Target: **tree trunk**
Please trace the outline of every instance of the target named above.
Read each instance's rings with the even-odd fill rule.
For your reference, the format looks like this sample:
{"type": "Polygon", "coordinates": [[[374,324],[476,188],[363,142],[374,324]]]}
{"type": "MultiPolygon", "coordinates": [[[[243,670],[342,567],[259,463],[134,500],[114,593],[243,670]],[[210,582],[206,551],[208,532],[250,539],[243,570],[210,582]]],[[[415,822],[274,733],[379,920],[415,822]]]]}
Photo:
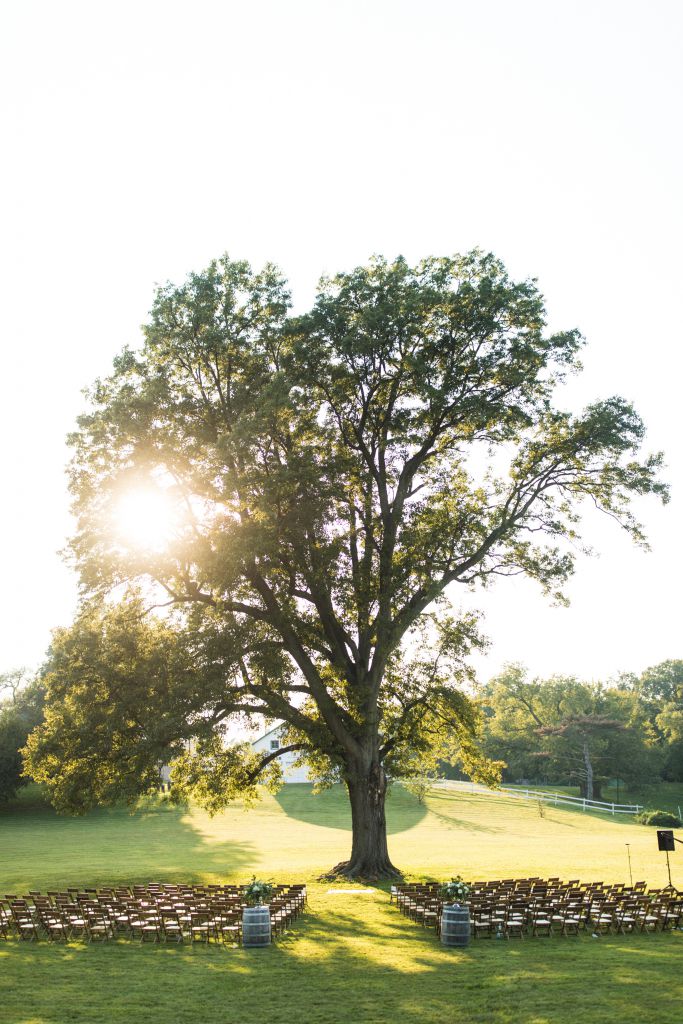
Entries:
{"type": "Polygon", "coordinates": [[[399,878],[400,873],[389,860],[386,829],[385,806],[387,784],[385,772],[381,765],[376,763],[367,771],[348,772],[346,781],[352,810],[352,850],[349,860],[336,865],[331,872],[334,876],[340,874],[352,878],[363,878],[369,881],[399,878]]]}
{"type": "Polygon", "coordinates": [[[593,769],[590,757],[590,753],[587,741],[584,741],[583,746],[583,752],[585,771],[585,793],[586,799],[594,800],[593,769]]]}

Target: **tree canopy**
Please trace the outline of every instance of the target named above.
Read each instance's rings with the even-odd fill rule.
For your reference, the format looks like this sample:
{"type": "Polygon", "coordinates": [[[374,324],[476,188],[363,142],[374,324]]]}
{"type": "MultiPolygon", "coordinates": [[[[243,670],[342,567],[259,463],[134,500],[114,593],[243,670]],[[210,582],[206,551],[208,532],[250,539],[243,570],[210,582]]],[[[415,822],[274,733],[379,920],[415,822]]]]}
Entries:
{"type": "Polygon", "coordinates": [[[414,771],[415,756],[457,749],[471,775],[493,783],[500,772],[477,748],[482,712],[467,690],[469,653],[481,643],[475,616],[458,614],[453,589],[523,572],[556,596],[573,570],[582,509],[596,504],[642,544],[645,538],[629,507],[632,495],[667,494],[657,477],[660,455],[639,456],[644,426],[631,406],[619,396],[596,402],[576,416],[554,407],[553,393],[565,374],[578,368],[579,331],[547,333],[542,298],[534,281],[512,281],[499,259],[476,251],[460,257],[426,259],[417,265],[381,259],[322,281],[312,310],[293,317],[286,283],[273,265],[257,272],[224,256],[182,284],[158,289],[141,350],[124,349],[108,378],[96,383],[72,441],[71,483],[78,526],[71,548],[87,602],[76,624],[56,640],[49,699],[52,717],[30,742],[30,763],[67,808],[114,794],[128,771],[129,787],[147,787],[160,760],[175,752],[174,786],[217,809],[237,790],[248,791],[263,772],[277,775],[277,758],[253,765],[245,748],[227,748],[222,733],[233,717],[261,715],[288,723],[288,742],[323,778],[340,777],[349,788],[353,825],[352,856],[339,868],[350,874],[391,875],[384,815],[387,777],[414,771]],[[141,545],[121,528],[121,504],[130,493],[144,494],[158,511],[158,536],[141,545]],[[131,649],[103,669],[96,636],[108,636],[128,616],[131,649]],[[163,617],[145,619],[141,603],[166,607],[163,617]],[[98,771],[104,761],[113,783],[105,794],[98,771]],[[73,710],[72,732],[59,728],[59,716],[73,710]],[[79,775],[78,787],[62,785],[70,771],[79,775]],[[149,649],[159,642],[159,663],[149,649]]]}
{"type": "Polygon", "coordinates": [[[508,777],[514,781],[524,778],[536,781],[549,779],[556,783],[576,783],[587,799],[601,799],[601,786],[613,777],[635,786],[655,780],[662,770],[662,754],[653,740],[648,709],[633,688],[583,682],[572,677],[554,676],[548,679],[531,679],[520,665],[510,665],[483,688],[481,693],[487,717],[483,746],[488,755],[504,760],[508,777]]]}
{"type": "Polygon", "coordinates": [[[671,659],[650,667],[639,675],[625,673],[620,679],[620,684],[634,693],[645,712],[656,745],[661,749],[664,759],[663,773],[665,778],[674,781],[683,781],[683,660],[671,659]]]}
{"type": "Polygon", "coordinates": [[[0,674],[0,694],[5,694],[0,700],[0,803],[11,800],[26,781],[22,756],[22,750],[31,731],[42,722],[43,716],[44,689],[39,679],[31,679],[26,669],[18,669],[0,674]]]}

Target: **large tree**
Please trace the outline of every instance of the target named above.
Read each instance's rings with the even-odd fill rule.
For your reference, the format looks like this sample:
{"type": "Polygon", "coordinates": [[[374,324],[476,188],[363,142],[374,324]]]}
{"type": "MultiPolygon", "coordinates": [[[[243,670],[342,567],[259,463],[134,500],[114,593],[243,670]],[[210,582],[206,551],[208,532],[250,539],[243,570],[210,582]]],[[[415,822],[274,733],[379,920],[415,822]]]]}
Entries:
{"type": "Polygon", "coordinates": [[[646,717],[655,741],[660,747],[664,756],[664,777],[672,781],[683,781],[683,660],[668,660],[647,669],[638,676],[631,674],[623,676],[620,682],[636,695],[646,717]]]}
{"type": "MultiPolygon", "coordinates": [[[[155,765],[193,736],[195,742],[176,760],[175,785],[215,808],[275,770],[276,761],[226,746],[220,734],[233,716],[261,714],[288,723],[288,742],[321,776],[342,778],[349,790],[353,829],[351,855],[338,869],[350,875],[391,876],[384,808],[388,775],[415,774],[415,758],[457,747],[467,771],[492,782],[497,769],[476,750],[480,711],[464,690],[467,654],[479,641],[474,617],[453,613],[452,593],[496,577],[524,573],[556,595],[572,571],[581,508],[598,505],[641,543],[642,533],[628,507],[632,494],[666,493],[656,478],[659,456],[637,457],[644,426],[628,402],[613,396],[574,416],[553,407],[553,392],[563,375],[578,366],[579,332],[547,333],[542,299],[533,281],[514,282],[496,258],[475,251],[462,257],[426,259],[416,266],[380,259],[322,282],[311,312],[291,317],[285,282],[270,264],[260,274],[224,256],[182,285],[158,289],[142,350],[123,350],[110,377],[97,383],[75,436],[71,480],[79,526],[72,547],[88,604],[77,624],[59,639],[52,697],[54,720],[71,707],[81,743],[76,752],[64,728],[46,726],[31,741],[32,770],[54,786],[72,769],[81,779],[64,806],[80,806],[92,780],[101,800],[135,788],[121,768],[133,758],[141,781],[149,783],[135,750],[155,765]],[[127,587],[151,584],[170,608],[166,621],[141,628],[142,657],[131,640],[128,659],[104,665],[92,636],[121,629],[110,603],[127,587]],[[159,537],[138,544],[121,528],[121,508],[133,492],[159,508],[159,537]],[[167,628],[180,646],[180,665],[169,654],[156,677],[146,657],[167,628]],[[88,745],[88,723],[100,695],[113,742],[88,745]]],[[[119,615],[130,615],[141,599],[131,597],[119,615]]]]}
{"type": "Polygon", "coordinates": [[[571,677],[554,676],[548,679],[528,679],[526,671],[520,665],[509,665],[481,691],[487,717],[483,748],[490,757],[504,759],[512,779],[526,776],[537,781],[549,779],[556,783],[578,781],[582,795],[590,799],[601,799],[601,785],[610,778],[618,777],[628,784],[643,784],[657,777],[663,759],[651,740],[648,722],[636,694],[630,689],[583,682],[571,677]]]}

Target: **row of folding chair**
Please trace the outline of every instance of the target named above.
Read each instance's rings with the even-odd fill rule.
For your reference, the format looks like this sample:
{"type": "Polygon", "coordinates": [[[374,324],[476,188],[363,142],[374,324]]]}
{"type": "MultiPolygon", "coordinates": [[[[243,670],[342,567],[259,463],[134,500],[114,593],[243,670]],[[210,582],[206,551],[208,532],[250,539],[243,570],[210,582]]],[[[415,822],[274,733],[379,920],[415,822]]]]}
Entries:
{"type": "MultiPolygon", "coordinates": [[[[647,890],[644,881],[631,886],[623,884],[564,882],[558,878],[547,879],[527,878],[473,883],[466,901],[470,911],[471,930],[473,937],[570,936],[589,930],[594,934],[662,931],[680,927],[683,922],[683,897],[669,890],[647,890]]],[[[391,897],[400,911],[413,920],[440,931],[443,902],[439,895],[439,883],[421,883],[393,887],[391,897]]]]}
{"type": "MultiPolygon", "coordinates": [[[[242,913],[245,906],[243,888],[238,886],[171,886],[152,883],[143,886],[39,892],[31,890],[25,897],[7,893],[0,903],[0,938],[14,936],[31,941],[45,937],[52,941],[83,937],[89,942],[104,941],[123,935],[145,942],[240,942],[242,913]]],[[[306,885],[276,886],[270,905],[272,928],[276,936],[288,928],[304,909],[307,901],[306,885]]]]}

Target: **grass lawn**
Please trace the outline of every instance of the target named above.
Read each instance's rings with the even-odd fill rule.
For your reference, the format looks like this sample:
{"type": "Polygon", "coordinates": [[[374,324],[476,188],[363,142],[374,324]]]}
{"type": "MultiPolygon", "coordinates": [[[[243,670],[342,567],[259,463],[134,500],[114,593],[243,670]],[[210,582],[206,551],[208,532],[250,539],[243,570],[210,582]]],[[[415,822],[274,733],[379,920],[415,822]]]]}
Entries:
{"type": "MultiPolygon", "coordinates": [[[[159,1022],[231,1024],[256,1018],[273,1024],[403,1022],[513,1022],[560,1024],[582,1018],[597,1021],[680,1022],[683,1002],[683,934],[500,942],[482,940],[461,952],[441,950],[433,934],[409,923],[392,908],[384,891],[361,895],[331,893],[327,890],[352,887],[314,882],[316,876],[348,853],[350,836],[346,798],[340,789],[312,798],[309,786],[288,786],[249,812],[236,808],[211,820],[202,812],[152,804],[133,816],[122,810],[97,812],[81,819],[59,818],[31,794],[0,814],[0,892],[83,884],[154,880],[245,880],[250,874],[310,883],[310,910],[276,946],[266,950],[142,947],[123,941],[96,948],[73,942],[66,947],[0,941],[0,1021],[4,1024],[159,1022]]],[[[630,845],[635,880],[665,885],[665,857],[656,850],[655,831],[632,823],[547,807],[543,818],[534,803],[442,791],[429,797],[425,808],[397,787],[388,805],[391,856],[409,877],[494,877],[533,874],[590,879],[628,880],[626,842],[630,845]]],[[[683,889],[683,873],[673,878],[683,889]]]]}

